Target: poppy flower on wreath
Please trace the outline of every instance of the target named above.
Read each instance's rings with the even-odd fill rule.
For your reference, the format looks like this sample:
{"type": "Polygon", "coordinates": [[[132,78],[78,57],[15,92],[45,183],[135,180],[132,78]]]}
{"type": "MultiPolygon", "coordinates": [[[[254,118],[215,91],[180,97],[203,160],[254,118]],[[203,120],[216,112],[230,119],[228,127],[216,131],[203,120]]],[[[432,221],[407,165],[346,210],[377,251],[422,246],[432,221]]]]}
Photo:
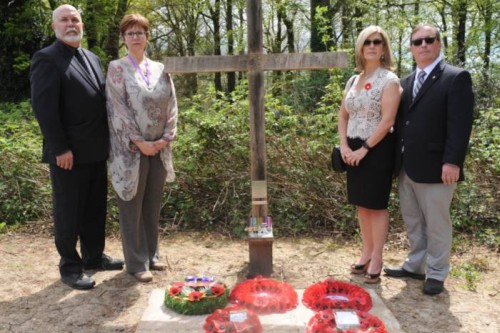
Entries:
{"type": "Polygon", "coordinates": [[[229,290],[225,284],[221,282],[206,278],[197,278],[189,277],[186,281],[180,282],[175,282],[166,288],[164,302],[166,307],[178,313],[190,315],[198,315],[211,313],[216,309],[224,308],[227,305],[229,297],[229,290]]]}
{"type": "Polygon", "coordinates": [[[303,295],[302,302],[304,305],[314,311],[319,311],[331,309],[349,309],[361,311],[369,311],[372,306],[372,301],[370,295],[364,289],[357,285],[328,278],[321,282],[318,282],[306,288],[303,295]]]}
{"type": "Polygon", "coordinates": [[[307,333],[360,333],[364,332],[377,333],[388,333],[383,322],[377,317],[366,312],[360,311],[355,311],[359,320],[359,327],[346,329],[344,330],[337,328],[334,311],[335,310],[329,310],[321,311],[315,314],[309,321],[307,327],[307,333]]]}
{"type": "Polygon", "coordinates": [[[176,286],[172,286],[169,290],[169,292],[168,290],[170,296],[176,296],[180,294],[181,292],[181,288],[180,288],[176,286]]]}
{"type": "Polygon", "coordinates": [[[195,302],[201,300],[201,299],[204,295],[205,294],[195,291],[189,293],[188,298],[190,301],[195,302]]]}
{"type": "Polygon", "coordinates": [[[211,291],[213,295],[219,296],[223,294],[225,292],[225,288],[219,285],[215,285],[211,287],[211,291]]]}
{"type": "Polygon", "coordinates": [[[366,83],[364,87],[366,91],[367,90],[369,90],[373,87],[372,86],[370,83],[366,83]]]}
{"type": "Polygon", "coordinates": [[[232,305],[223,309],[216,309],[213,314],[209,315],[206,319],[203,327],[205,333],[227,333],[231,332],[246,333],[262,333],[262,327],[259,319],[257,315],[250,310],[240,308],[242,307],[232,305]]]}
{"type": "Polygon", "coordinates": [[[297,307],[298,303],[298,296],[294,289],[290,284],[259,276],[257,277],[240,283],[235,286],[232,291],[229,298],[231,303],[247,309],[259,314],[284,313],[297,307]]]}

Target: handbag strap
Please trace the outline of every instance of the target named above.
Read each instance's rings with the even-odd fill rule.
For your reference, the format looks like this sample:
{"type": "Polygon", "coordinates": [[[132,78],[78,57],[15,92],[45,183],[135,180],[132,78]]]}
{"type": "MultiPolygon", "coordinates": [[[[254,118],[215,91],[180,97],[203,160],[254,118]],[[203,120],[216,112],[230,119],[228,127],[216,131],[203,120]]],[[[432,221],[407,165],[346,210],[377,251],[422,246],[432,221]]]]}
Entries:
{"type": "Polygon", "coordinates": [[[347,90],[351,89],[354,84],[355,81],[358,76],[359,75],[353,75],[349,80],[347,84],[348,85],[348,89],[347,90]]]}

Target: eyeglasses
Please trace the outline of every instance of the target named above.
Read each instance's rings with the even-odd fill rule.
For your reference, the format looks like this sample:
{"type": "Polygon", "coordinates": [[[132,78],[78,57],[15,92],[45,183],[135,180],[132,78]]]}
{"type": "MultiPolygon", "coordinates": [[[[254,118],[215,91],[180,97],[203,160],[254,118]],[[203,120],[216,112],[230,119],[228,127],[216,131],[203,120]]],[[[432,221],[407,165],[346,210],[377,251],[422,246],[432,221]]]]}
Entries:
{"type": "Polygon", "coordinates": [[[380,39],[373,39],[375,40],[366,39],[363,44],[364,46],[368,46],[372,44],[376,46],[380,45],[384,42],[380,39]]]}
{"type": "Polygon", "coordinates": [[[139,31],[135,32],[128,32],[124,34],[126,37],[130,38],[134,38],[134,36],[139,38],[143,38],[146,34],[146,32],[142,31],[139,31]]]}
{"type": "Polygon", "coordinates": [[[426,44],[433,44],[437,38],[436,36],[431,36],[433,37],[420,38],[412,40],[411,39],[411,44],[415,46],[420,46],[425,41],[426,44]]]}

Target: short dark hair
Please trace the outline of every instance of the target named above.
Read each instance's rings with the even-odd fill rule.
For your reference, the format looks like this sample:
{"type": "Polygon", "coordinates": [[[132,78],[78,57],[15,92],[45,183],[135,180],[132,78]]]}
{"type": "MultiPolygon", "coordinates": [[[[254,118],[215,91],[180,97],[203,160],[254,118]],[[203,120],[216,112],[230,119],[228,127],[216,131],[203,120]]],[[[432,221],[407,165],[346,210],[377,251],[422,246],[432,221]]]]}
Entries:
{"type": "Polygon", "coordinates": [[[423,24],[418,24],[412,31],[410,37],[410,43],[414,34],[419,30],[425,27],[429,27],[435,30],[435,35],[437,40],[440,41],[441,41],[439,28],[435,25],[431,23],[421,23],[423,24]]]}
{"type": "Polygon", "coordinates": [[[130,28],[135,26],[139,26],[145,30],[146,34],[148,34],[149,30],[149,23],[148,19],[143,16],[139,14],[129,14],[124,16],[119,25],[120,33],[123,35],[130,28]]]}

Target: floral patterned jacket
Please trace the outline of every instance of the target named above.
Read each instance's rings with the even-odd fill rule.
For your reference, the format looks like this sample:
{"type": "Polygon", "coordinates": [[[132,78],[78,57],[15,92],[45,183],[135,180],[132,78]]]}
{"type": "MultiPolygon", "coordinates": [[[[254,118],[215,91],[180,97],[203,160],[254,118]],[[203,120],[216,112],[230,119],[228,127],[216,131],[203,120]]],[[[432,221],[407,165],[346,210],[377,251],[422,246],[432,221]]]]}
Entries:
{"type": "MultiPolygon", "coordinates": [[[[110,170],[113,187],[120,198],[126,201],[132,200],[137,192],[139,176],[140,151],[132,141],[154,141],[162,138],[168,141],[175,140],[177,128],[177,103],[174,84],[169,74],[164,73],[164,64],[147,59],[150,72],[149,87],[130,61],[125,57],[110,63],[107,74],[106,87],[108,117],[110,132],[110,170]]],[[[167,182],[172,182],[176,178],[173,166],[171,144],[160,151],[160,156],[167,173],[167,182]]]]}

